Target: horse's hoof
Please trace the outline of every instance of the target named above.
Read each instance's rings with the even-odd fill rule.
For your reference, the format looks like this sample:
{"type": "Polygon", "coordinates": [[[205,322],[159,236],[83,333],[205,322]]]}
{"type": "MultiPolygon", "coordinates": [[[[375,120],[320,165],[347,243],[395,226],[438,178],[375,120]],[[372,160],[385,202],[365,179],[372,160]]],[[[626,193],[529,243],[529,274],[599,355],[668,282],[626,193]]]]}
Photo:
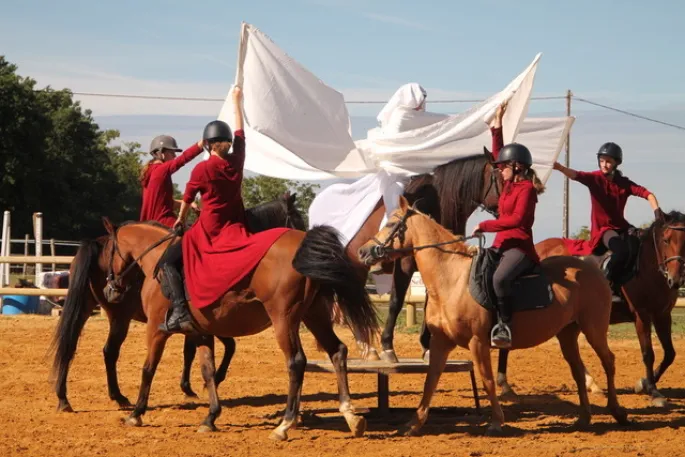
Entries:
{"type": "Polygon", "coordinates": [[[218,428],[214,425],[213,424],[209,425],[205,424],[201,424],[196,432],[201,433],[217,432],[218,428]]]}
{"type": "Polygon", "coordinates": [[[503,432],[501,424],[491,424],[486,431],[486,436],[501,436],[503,432]]]}
{"type": "Polygon", "coordinates": [[[571,427],[572,430],[577,431],[581,431],[586,429],[590,426],[591,422],[591,417],[588,415],[581,415],[571,427]]]}
{"type": "Polygon", "coordinates": [[[58,412],[73,413],[74,411],[69,402],[65,400],[66,401],[60,401],[58,405],[57,410],[58,412]]]}
{"type": "Polygon", "coordinates": [[[513,389],[509,388],[510,389],[503,390],[499,397],[498,397],[500,401],[515,402],[519,401],[519,397],[513,389]]]}
{"type": "Polygon", "coordinates": [[[663,408],[668,406],[668,402],[666,398],[661,395],[662,394],[656,393],[658,394],[653,394],[651,400],[651,405],[655,407],[663,408]]]}
{"type": "Polygon", "coordinates": [[[185,396],[189,398],[198,398],[197,394],[194,392],[190,385],[191,384],[181,384],[181,389],[185,396]]]}
{"type": "Polygon", "coordinates": [[[631,425],[634,423],[628,417],[627,413],[623,408],[619,408],[614,412],[612,414],[619,425],[626,426],[631,425]]]}
{"type": "Polygon", "coordinates": [[[638,380],[636,384],[634,389],[635,393],[639,394],[645,392],[647,389],[647,382],[645,378],[641,378],[643,379],[638,380]]]}
{"type": "Polygon", "coordinates": [[[407,424],[399,428],[396,434],[398,436],[417,436],[419,433],[419,428],[414,425],[407,424]]]}
{"type": "Polygon", "coordinates": [[[139,427],[142,426],[142,420],[139,416],[137,417],[130,416],[123,420],[124,425],[129,426],[135,427],[139,427]]]}
{"type": "Polygon", "coordinates": [[[383,350],[380,355],[381,360],[385,361],[385,362],[397,364],[399,361],[398,357],[396,355],[395,351],[391,349],[392,350],[383,350]]]}
{"type": "Polygon", "coordinates": [[[354,437],[358,438],[363,436],[367,428],[367,421],[363,416],[359,416],[350,414],[345,416],[345,418],[352,433],[354,437]]]}
{"type": "Polygon", "coordinates": [[[372,348],[370,348],[367,353],[366,357],[364,358],[368,361],[380,361],[381,359],[376,349],[372,348]]]}
{"type": "Polygon", "coordinates": [[[270,439],[274,441],[285,441],[289,438],[287,438],[287,434],[285,432],[281,432],[278,430],[273,430],[269,436],[270,439]]]}

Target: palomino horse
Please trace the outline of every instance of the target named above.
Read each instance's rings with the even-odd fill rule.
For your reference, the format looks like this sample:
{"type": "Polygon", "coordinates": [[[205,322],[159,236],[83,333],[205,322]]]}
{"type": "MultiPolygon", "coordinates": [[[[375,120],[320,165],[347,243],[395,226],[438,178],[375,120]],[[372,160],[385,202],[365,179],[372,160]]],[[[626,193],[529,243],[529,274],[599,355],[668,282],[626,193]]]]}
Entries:
{"type": "MultiPolygon", "coordinates": [[[[142,273],[136,268],[132,269],[131,276],[126,278],[129,289],[115,301],[108,300],[103,293],[109,268],[109,257],[103,254],[110,252],[112,247],[111,236],[105,236],[93,241],[87,241],[82,244],[77,255],[88,257],[99,255],[99,263],[90,271],[81,270],[81,276],[75,275],[76,260],[71,264],[69,290],[58,325],[57,335],[72,335],[71,340],[74,344],[61,344],[56,357],[56,392],[58,399],[58,411],[74,412],[67,398],[67,382],[69,367],[74,356],[79,337],[88,317],[98,303],[106,313],[110,324],[108,337],[103,350],[110,399],[116,402],[120,408],[132,407],[127,397],[122,394],[118,382],[116,366],[122,344],[127,335],[131,320],[147,323],[147,317],[143,308],[140,295],[143,279],[142,273]],[[89,288],[93,293],[81,293],[89,288]]],[[[253,233],[271,228],[284,227],[305,230],[306,226],[300,213],[295,206],[296,195],[287,193],[272,201],[245,210],[249,229],[253,233]]],[[[184,358],[180,387],[185,394],[192,397],[196,396],[190,385],[190,370],[197,348],[192,339],[186,337],[184,345],[184,358]]],[[[233,338],[218,338],[225,346],[224,356],[216,372],[215,382],[217,386],[224,380],[232,357],[235,351],[235,342],[233,338]]]]}
{"type": "MultiPolygon", "coordinates": [[[[478,367],[493,410],[493,419],[488,431],[492,433],[500,432],[505,418],[496,395],[490,357],[490,331],[492,327],[492,314],[473,299],[469,291],[469,276],[472,259],[477,248],[463,244],[465,237],[456,237],[429,217],[410,207],[406,199],[402,198],[400,208],[394,212],[388,223],[375,238],[360,249],[359,255],[368,265],[390,258],[413,255],[427,289],[429,304],[425,316],[426,324],[430,332],[430,364],[425,383],[423,396],[417,411],[404,432],[411,435],[416,434],[426,421],[432,397],[450,352],[457,345],[470,349],[474,362],[478,367]]],[[[578,346],[578,335],[582,331],[600,359],[606,373],[608,386],[608,406],[615,419],[623,425],[628,422],[626,413],[619,405],[614,384],[614,356],[606,342],[611,310],[611,290],[598,267],[573,257],[553,257],[542,262],[542,269],[552,284],[555,299],[547,308],[515,314],[511,325],[514,349],[524,349],[539,345],[556,335],[577,384],[581,407],[577,426],[584,426],[590,423],[591,415],[587,392],[584,385],[583,368],[578,346]]]]}
{"type": "MultiPolygon", "coordinates": [[[[273,325],[277,343],[285,355],[290,379],[286,411],[282,423],[270,434],[273,439],[284,441],[297,416],[306,361],[299,335],[300,325],[304,323],[330,358],[336,370],[340,399],[340,409],[354,435],[361,436],[366,428],[366,419],[356,414],[350,399],[347,375],[347,348],[334,332],[331,317],[332,301],[336,299],[349,324],[365,342],[370,341],[377,328],[377,318],[364,284],[358,277],[339,240],[339,235],[332,227],[320,226],[306,232],[291,230],[279,237],[252,272],[212,305],[201,309],[189,307],[197,327],[204,335],[195,337],[200,352],[201,370],[209,395],[210,411],[199,431],[214,431],[216,419],[221,411],[214,378],[215,374],[212,334],[225,338],[258,334],[273,325]]],[[[144,276],[141,295],[147,318],[147,359],[143,367],[139,396],[133,411],[124,423],[138,427],[142,423],[141,416],[146,410],[152,381],[169,335],[158,329],[170,304],[163,295],[154,274],[157,263],[169,243],[167,229],[151,223],[133,222],[117,227],[107,226],[113,245],[112,254],[107,250],[82,251],[77,257],[74,270],[76,278],[102,262],[111,263],[116,277],[136,263],[144,276]]],[[[60,331],[57,335],[58,354],[68,353],[60,347],[75,345],[72,334],[60,331]]],[[[68,360],[55,359],[55,366],[58,371],[68,360]]],[[[87,283],[77,293],[89,294],[87,283]]],[[[59,329],[69,328],[68,323],[59,329]]]]}
{"type": "MultiPolygon", "coordinates": [[[[655,222],[643,232],[639,257],[638,274],[623,286],[622,291],[626,300],[612,305],[611,324],[634,322],[639,340],[647,376],[638,380],[635,389],[637,393],[644,392],[651,396],[651,401],[654,406],[666,406],[666,398],[657,390],[656,384],[674,360],[675,354],[671,332],[671,314],[678,297],[678,289],[685,284],[685,214],[674,211],[665,216],[665,223],[655,222]],[[664,352],[663,359],[656,371],[653,370],[655,359],[651,338],[651,327],[653,323],[664,352]]],[[[569,254],[561,238],[551,238],[536,244],[536,250],[541,258],[569,254]]],[[[515,398],[516,394],[507,382],[506,373],[508,354],[507,350],[500,350],[497,382],[501,387],[503,397],[515,398]]],[[[586,386],[592,392],[602,391],[586,371],[586,386]]]]}
{"type": "MultiPolygon", "coordinates": [[[[484,147],[484,153],[473,157],[457,159],[435,168],[434,173],[415,176],[406,186],[404,195],[411,204],[415,204],[418,209],[439,221],[443,226],[457,235],[464,235],[467,221],[476,208],[481,207],[488,211],[496,210],[502,185],[499,173],[493,166],[491,153],[484,147]]],[[[416,271],[416,266],[412,258],[404,258],[393,263],[386,263],[382,269],[393,274],[393,281],[387,319],[381,337],[381,359],[391,362],[398,362],[393,344],[395,324],[402,309],[411,278],[416,271]]],[[[382,198],[371,214],[346,248],[347,254],[357,265],[361,275],[366,276],[369,270],[358,257],[358,249],[370,240],[378,231],[386,211],[382,198]]],[[[358,343],[364,356],[371,361],[380,359],[374,347],[366,347],[358,343]]],[[[421,343],[427,351],[429,336],[424,327],[421,338],[421,343]]]]}

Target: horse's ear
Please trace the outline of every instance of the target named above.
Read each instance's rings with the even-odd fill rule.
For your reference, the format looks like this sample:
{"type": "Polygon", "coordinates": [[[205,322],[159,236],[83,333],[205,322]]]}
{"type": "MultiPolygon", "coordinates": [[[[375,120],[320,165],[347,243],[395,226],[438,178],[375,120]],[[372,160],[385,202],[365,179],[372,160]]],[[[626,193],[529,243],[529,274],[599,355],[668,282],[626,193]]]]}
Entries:
{"type": "Polygon", "coordinates": [[[294,206],[296,198],[297,198],[297,193],[293,193],[292,195],[289,195],[288,199],[287,197],[288,203],[292,206],[294,206]]]}
{"type": "Polygon", "coordinates": [[[409,209],[409,205],[410,206],[408,201],[405,197],[401,195],[400,198],[400,209],[404,212],[405,212],[409,209]]]}
{"type": "Polygon", "coordinates": [[[112,234],[116,229],[115,225],[113,224],[107,216],[103,216],[105,217],[102,217],[103,224],[108,234],[112,234]]]}
{"type": "Polygon", "coordinates": [[[484,146],[483,149],[483,151],[486,157],[492,162],[494,162],[494,156],[492,152],[488,150],[488,148],[484,146]]]}

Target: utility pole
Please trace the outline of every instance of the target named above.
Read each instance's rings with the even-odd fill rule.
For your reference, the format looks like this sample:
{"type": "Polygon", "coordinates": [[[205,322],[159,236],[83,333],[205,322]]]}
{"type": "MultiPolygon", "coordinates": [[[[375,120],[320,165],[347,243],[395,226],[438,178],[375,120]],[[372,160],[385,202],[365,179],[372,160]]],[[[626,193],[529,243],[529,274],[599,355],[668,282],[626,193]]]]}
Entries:
{"type": "MultiPolygon", "coordinates": [[[[563,214],[563,220],[562,235],[565,239],[569,237],[569,178],[564,176],[563,214]]],[[[566,167],[570,167],[570,130],[568,131],[565,146],[565,157],[564,164],[566,167]]],[[[571,104],[572,94],[571,90],[568,89],[566,99],[566,112],[567,116],[571,116],[571,104]]]]}

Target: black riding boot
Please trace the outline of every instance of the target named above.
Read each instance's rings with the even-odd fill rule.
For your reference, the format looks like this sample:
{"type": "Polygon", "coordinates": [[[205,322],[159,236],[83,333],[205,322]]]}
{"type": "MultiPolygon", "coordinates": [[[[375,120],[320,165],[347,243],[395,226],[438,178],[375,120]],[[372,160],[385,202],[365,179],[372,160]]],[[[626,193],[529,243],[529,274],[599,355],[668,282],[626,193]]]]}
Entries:
{"type": "Polygon", "coordinates": [[[621,301],[621,285],[622,285],[618,279],[620,271],[618,271],[622,266],[619,259],[620,255],[615,252],[612,252],[606,264],[604,272],[605,277],[609,283],[612,291],[612,302],[621,301]]]}
{"type": "Polygon", "coordinates": [[[167,312],[166,318],[166,322],[160,325],[160,329],[168,333],[191,333],[195,331],[192,322],[192,318],[187,308],[187,303],[185,299],[185,295],[183,281],[181,275],[173,265],[167,263],[160,267],[162,275],[162,290],[165,296],[170,300],[171,304],[170,312],[167,312]]]}
{"type": "Polygon", "coordinates": [[[512,316],[512,303],[510,297],[498,297],[497,301],[498,313],[498,324],[492,329],[491,336],[491,345],[497,348],[503,349],[507,349],[511,347],[512,338],[509,326],[512,316]]]}

